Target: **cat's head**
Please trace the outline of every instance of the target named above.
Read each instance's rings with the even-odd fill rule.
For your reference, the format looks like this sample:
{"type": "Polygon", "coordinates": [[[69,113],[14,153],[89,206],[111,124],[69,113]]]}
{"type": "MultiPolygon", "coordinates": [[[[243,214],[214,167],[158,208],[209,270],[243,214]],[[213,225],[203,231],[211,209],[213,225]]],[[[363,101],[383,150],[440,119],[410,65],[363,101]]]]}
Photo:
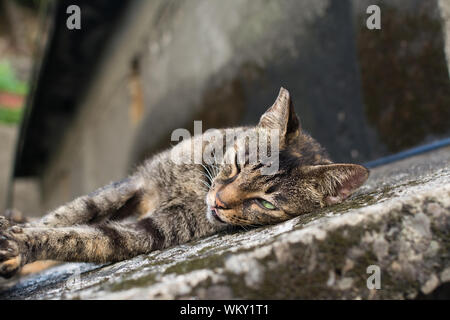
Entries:
{"type": "Polygon", "coordinates": [[[239,161],[237,156],[239,145],[245,144],[245,140],[237,138],[234,148],[227,150],[225,158],[234,160],[220,166],[206,197],[208,219],[215,224],[250,225],[257,225],[277,223],[322,207],[342,202],[367,180],[369,171],[361,165],[351,164],[333,164],[327,157],[324,151],[317,142],[308,135],[302,132],[299,121],[294,111],[289,93],[286,89],[281,88],[279,95],[272,107],[263,114],[257,126],[249,129],[261,136],[272,129],[278,129],[279,137],[278,170],[272,174],[262,174],[265,164],[259,162],[239,161]]]}

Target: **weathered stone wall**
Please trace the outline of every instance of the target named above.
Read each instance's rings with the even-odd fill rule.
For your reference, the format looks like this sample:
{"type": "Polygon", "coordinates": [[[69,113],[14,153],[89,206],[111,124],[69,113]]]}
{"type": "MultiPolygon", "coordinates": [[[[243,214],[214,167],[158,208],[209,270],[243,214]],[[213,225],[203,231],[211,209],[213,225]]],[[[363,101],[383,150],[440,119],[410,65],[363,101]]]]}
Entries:
{"type": "Polygon", "coordinates": [[[216,235],[194,242],[136,257],[129,260],[104,266],[74,263],[61,265],[31,276],[0,282],[0,299],[224,299],[239,298],[262,299],[412,299],[433,295],[439,289],[444,298],[449,299],[450,268],[450,147],[371,170],[368,182],[349,200],[339,205],[298,217],[277,225],[216,235]],[[373,273],[368,266],[379,267],[379,289],[368,288],[367,281],[373,273]]]}
{"type": "MultiPolygon", "coordinates": [[[[414,0],[374,1],[354,1],[354,11],[357,34],[356,38],[366,116],[370,125],[374,128],[381,145],[390,152],[397,152],[434,139],[448,136],[450,124],[450,82],[447,66],[445,48],[445,5],[441,5],[441,10],[437,0],[427,1],[414,0]],[[381,30],[369,30],[366,26],[366,20],[369,15],[364,12],[369,4],[377,4],[381,10],[381,30]]],[[[380,145],[372,145],[376,148],[380,145]]]]}

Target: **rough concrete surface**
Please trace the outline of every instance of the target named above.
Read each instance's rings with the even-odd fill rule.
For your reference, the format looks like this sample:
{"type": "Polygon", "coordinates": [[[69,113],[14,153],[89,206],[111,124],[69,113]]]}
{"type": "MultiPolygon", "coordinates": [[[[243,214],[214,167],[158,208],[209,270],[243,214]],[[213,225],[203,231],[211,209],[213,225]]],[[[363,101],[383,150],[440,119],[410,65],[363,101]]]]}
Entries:
{"type": "Polygon", "coordinates": [[[0,298],[7,299],[171,299],[188,298],[211,299],[243,298],[272,299],[411,299],[431,293],[441,285],[450,281],[450,147],[374,169],[367,183],[348,202],[299,217],[277,225],[213,236],[202,240],[136,257],[130,260],[103,266],[75,263],[63,264],[19,280],[0,282],[0,298]],[[366,272],[371,264],[380,267],[380,289],[367,289],[367,279],[373,274],[366,272]]]}

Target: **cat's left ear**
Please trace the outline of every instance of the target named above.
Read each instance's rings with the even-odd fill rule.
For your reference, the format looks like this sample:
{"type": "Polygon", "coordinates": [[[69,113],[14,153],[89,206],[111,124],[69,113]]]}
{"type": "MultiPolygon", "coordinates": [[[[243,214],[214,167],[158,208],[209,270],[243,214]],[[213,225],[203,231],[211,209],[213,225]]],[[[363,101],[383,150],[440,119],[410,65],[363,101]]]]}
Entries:
{"type": "Polygon", "coordinates": [[[274,103],[261,117],[258,126],[267,129],[278,129],[280,132],[280,146],[282,147],[289,144],[291,142],[299,135],[300,129],[300,125],[293,106],[288,90],[281,88],[278,97],[274,103]]]}
{"type": "Polygon", "coordinates": [[[306,169],[307,176],[311,177],[317,184],[318,190],[324,197],[324,202],[328,205],[336,204],[341,202],[347,198],[359,188],[367,179],[369,175],[369,170],[360,165],[354,164],[332,164],[328,165],[320,165],[312,166],[306,169]]]}

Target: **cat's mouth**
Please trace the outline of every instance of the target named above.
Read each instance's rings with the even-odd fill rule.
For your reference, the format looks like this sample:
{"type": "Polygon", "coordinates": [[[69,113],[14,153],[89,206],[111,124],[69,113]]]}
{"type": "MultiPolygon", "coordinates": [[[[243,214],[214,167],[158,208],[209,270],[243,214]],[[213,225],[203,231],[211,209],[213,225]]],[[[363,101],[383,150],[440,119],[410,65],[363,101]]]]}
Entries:
{"type": "Polygon", "coordinates": [[[213,208],[210,209],[210,213],[212,218],[213,218],[217,221],[224,224],[227,223],[221,219],[218,214],[218,208],[213,207],[213,208]]]}
{"type": "Polygon", "coordinates": [[[221,225],[227,224],[227,222],[219,215],[221,215],[220,210],[223,210],[227,208],[223,207],[222,207],[216,203],[216,194],[214,191],[210,191],[207,196],[206,198],[207,208],[207,216],[209,221],[214,224],[221,225]]]}
{"type": "Polygon", "coordinates": [[[208,220],[213,224],[222,226],[227,225],[234,225],[233,217],[239,214],[238,210],[238,206],[232,205],[226,202],[221,198],[221,194],[223,193],[224,185],[216,182],[212,186],[208,192],[206,196],[206,200],[207,210],[206,215],[208,220]]]}

